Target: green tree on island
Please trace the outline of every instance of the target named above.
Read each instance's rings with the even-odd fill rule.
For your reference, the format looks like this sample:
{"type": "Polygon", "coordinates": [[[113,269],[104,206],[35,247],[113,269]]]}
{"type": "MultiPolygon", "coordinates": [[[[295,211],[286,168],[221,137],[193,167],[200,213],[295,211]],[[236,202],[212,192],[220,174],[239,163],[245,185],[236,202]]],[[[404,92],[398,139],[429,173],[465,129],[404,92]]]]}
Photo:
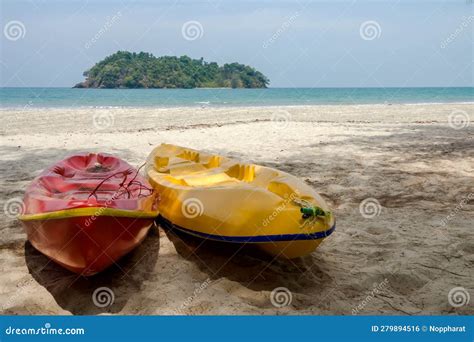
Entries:
{"type": "Polygon", "coordinates": [[[149,53],[142,52],[138,53],[133,53],[125,51],[119,51],[97,63],[89,70],[83,73],[87,80],[77,84],[75,88],[196,88],[205,87],[214,88],[218,87],[237,88],[266,88],[270,81],[262,73],[249,66],[237,63],[225,64],[221,66],[214,62],[207,63],[202,59],[192,59],[187,56],[176,57],[170,56],[156,57],[149,53]]]}

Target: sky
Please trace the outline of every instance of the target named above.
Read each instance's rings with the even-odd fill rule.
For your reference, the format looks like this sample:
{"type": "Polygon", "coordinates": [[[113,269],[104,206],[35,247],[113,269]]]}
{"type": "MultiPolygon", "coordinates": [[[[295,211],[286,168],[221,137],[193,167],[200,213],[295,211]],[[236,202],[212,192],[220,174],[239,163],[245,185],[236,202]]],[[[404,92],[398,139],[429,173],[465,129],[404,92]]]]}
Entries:
{"type": "Polygon", "coordinates": [[[270,78],[270,87],[424,87],[473,86],[473,58],[474,6],[471,0],[433,1],[306,1],[241,1],[237,0],[167,1],[138,0],[134,1],[94,0],[1,0],[1,14],[0,87],[70,87],[84,79],[83,72],[105,57],[119,50],[150,52],[156,56],[167,55],[186,55],[220,63],[237,62],[253,66],[270,78]]]}

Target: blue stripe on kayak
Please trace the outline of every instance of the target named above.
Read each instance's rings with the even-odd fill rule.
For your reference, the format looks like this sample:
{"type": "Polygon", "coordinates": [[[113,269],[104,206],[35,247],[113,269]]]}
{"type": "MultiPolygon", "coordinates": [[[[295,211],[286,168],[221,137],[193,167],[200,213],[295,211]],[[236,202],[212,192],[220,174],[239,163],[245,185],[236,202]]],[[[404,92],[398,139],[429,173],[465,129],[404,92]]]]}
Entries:
{"type": "Polygon", "coordinates": [[[325,231],[322,231],[309,234],[287,234],[271,235],[249,236],[226,236],[211,234],[204,233],[178,226],[172,223],[168,220],[161,216],[160,215],[159,220],[170,227],[177,229],[189,234],[197,236],[202,238],[215,240],[219,241],[241,243],[251,243],[274,242],[292,241],[303,240],[312,240],[321,239],[326,237],[330,235],[334,231],[336,227],[335,223],[331,228],[325,231]]]}

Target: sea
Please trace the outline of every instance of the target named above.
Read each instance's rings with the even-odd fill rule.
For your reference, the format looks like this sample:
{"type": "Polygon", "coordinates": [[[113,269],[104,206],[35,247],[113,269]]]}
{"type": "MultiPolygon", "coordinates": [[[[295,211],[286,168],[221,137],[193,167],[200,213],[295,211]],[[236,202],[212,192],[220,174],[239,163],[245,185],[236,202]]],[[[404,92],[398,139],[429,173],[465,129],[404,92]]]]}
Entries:
{"type": "Polygon", "coordinates": [[[369,104],[400,104],[474,102],[474,87],[460,87],[438,88],[421,87],[417,88],[278,88],[256,89],[149,89],[85,89],[63,88],[0,88],[0,109],[38,108],[85,107],[101,108],[114,107],[195,107],[246,106],[320,105],[369,104]]]}

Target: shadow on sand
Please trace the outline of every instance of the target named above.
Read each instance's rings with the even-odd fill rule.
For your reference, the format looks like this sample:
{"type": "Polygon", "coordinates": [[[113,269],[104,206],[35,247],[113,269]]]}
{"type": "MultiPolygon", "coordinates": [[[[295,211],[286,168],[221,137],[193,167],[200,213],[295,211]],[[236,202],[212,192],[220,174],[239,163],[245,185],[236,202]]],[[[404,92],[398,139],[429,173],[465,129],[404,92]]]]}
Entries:
{"type": "Polygon", "coordinates": [[[178,254],[185,259],[194,263],[202,272],[206,273],[211,281],[221,278],[226,278],[232,281],[238,282],[245,287],[257,291],[271,291],[277,287],[283,286],[292,289],[303,286],[322,286],[333,281],[323,270],[325,262],[312,255],[294,259],[285,259],[275,258],[258,249],[254,244],[240,244],[220,242],[198,238],[182,232],[161,221],[160,226],[165,232],[167,237],[173,244],[178,254]]]}
{"type": "Polygon", "coordinates": [[[94,315],[102,313],[117,313],[121,311],[131,296],[140,291],[142,285],[152,274],[158,259],[160,242],[158,228],[154,225],[150,230],[144,242],[134,250],[119,260],[117,264],[98,274],[90,277],[79,276],[61,267],[39,252],[27,241],[24,246],[26,263],[29,271],[35,280],[49,291],[59,306],[75,315],[94,315]],[[112,291],[100,291],[101,296],[95,296],[97,305],[93,301],[93,292],[100,287],[106,287],[112,291]],[[110,302],[113,295],[113,304],[100,307],[110,302]]]}

